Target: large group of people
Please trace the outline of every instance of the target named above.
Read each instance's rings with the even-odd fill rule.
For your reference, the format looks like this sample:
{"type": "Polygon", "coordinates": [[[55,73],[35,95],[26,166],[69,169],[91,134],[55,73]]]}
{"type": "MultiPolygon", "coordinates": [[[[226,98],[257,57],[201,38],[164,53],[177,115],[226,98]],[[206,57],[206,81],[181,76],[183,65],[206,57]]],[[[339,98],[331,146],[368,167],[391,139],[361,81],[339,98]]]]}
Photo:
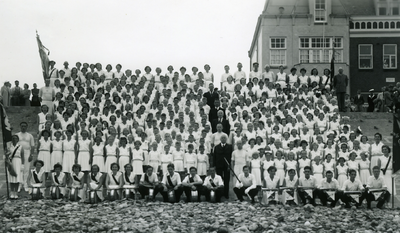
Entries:
{"type": "Polygon", "coordinates": [[[390,148],[382,143],[382,134],[376,133],[373,139],[363,135],[362,130],[349,124],[349,119],[338,114],[344,109],[344,93],[348,80],[340,67],[338,76],[330,77],[330,69],[308,71],[302,67],[299,75],[294,67],[287,75],[283,66],[275,75],[267,64],[264,72],[258,71],[258,63],[253,63],[253,69],[247,76],[239,62],[237,72],[231,74],[227,65],[221,79],[221,89],[214,88],[214,76],[207,64],[202,72],[195,66],[188,72],[184,66],[177,71],[170,65],[165,73],[157,67],[154,73],[148,65],[143,71],[126,69],[123,73],[120,63],[113,68],[109,63],[104,71],[101,64],[78,63],[71,69],[64,62],[64,68],[58,71],[54,66],[55,62],[50,61],[50,75],[40,93],[41,111],[38,115],[38,131],[37,140],[26,131],[27,123],[21,122],[21,132],[15,135],[8,156],[17,173],[21,171],[20,166],[24,164],[24,172],[8,180],[12,185],[11,198],[17,198],[18,189],[24,188],[30,192],[36,187],[46,197],[46,180],[51,180],[52,185],[60,188],[60,193],[69,198],[74,195],[84,201],[90,196],[87,192],[94,192],[99,200],[132,195],[145,198],[154,198],[159,192],[165,201],[179,201],[184,192],[187,201],[198,199],[204,194],[206,200],[228,198],[231,188],[241,202],[247,196],[253,202],[274,203],[313,204],[317,196],[324,205],[329,200],[340,200],[348,206],[355,198],[352,192],[359,192],[359,205],[365,198],[369,204],[374,198],[373,191],[381,191],[380,208],[394,190],[391,185],[392,161],[390,148]],[[32,160],[33,169],[28,166],[32,160]],[[232,180],[235,187],[229,187],[232,180]]]}
{"type": "Polygon", "coordinates": [[[15,80],[15,84],[14,88],[9,81],[5,81],[3,86],[1,87],[0,92],[0,99],[3,105],[3,106],[7,107],[12,106],[40,106],[39,90],[36,83],[33,84],[33,89],[29,89],[29,86],[26,82],[23,86],[23,88],[19,86],[19,81],[15,80]]]}

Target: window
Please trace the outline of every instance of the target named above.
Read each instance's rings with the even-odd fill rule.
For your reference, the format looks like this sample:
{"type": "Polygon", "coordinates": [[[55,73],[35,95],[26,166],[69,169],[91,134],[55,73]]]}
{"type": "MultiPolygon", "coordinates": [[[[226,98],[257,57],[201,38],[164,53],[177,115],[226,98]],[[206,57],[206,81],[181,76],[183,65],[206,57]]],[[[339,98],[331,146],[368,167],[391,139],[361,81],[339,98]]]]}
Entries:
{"type": "Polygon", "coordinates": [[[270,38],[270,64],[273,65],[286,65],[286,38],[270,38]]]}
{"type": "Polygon", "coordinates": [[[359,52],[358,58],[359,56],[359,69],[372,69],[373,67],[373,59],[372,61],[373,55],[373,51],[372,53],[373,46],[369,44],[360,44],[359,47],[358,54],[359,52]]]}
{"type": "Polygon", "coordinates": [[[383,68],[386,69],[393,69],[397,68],[397,45],[393,44],[394,45],[388,44],[384,45],[383,46],[383,68]]]}
{"type": "Polygon", "coordinates": [[[323,23],[327,21],[326,1],[327,0],[315,0],[315,6],[314,21],[317,23],[323,23]]]}
{"type": "Polygon", "coordinates": [[[393,7],[392,10],[392,15],[399,15],[399,7],[393,7]]]}
{"type": "Polygon", "coordinates": [[[330,63],[333,53],[333,46],[335,49],[335,62],[343,62],[343,42],[342,38],[322,37],[313,37],[309,38],[300,38],[300,63],[330,63]]]}
{"type": "Polygon", "coordinates": [[[380,7],[379,10],[379,15],[387,15],[386,12],[386,8],[384,7],[380,7]]]}

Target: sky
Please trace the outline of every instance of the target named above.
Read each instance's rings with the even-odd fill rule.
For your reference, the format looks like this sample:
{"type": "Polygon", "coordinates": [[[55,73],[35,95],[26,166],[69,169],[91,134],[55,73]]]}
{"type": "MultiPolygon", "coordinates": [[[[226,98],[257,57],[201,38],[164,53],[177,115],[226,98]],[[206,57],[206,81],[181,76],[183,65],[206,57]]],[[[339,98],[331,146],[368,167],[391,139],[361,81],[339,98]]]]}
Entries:
{"type": "Polygon", "coordinates": [[[202,72],[205,64],[209,64],[215,77],[215,83],[219,83],[219,79],[224,72],[224,66],[229,65],[232,73],[236,71],[237,62],[242,62],[244,71],[248,74],[250,70],[248,53],[255,29],[258,17],[262,12],[265,1],[261,0],[117,0],[110,1],[74,0],[62,1],[44,0],[0,0],[0,32],[2,36],[0,40],[0,82],[11,81],[14,87],[14,79],[31,86],[35,81],[39,87],[44,85],[36,37],[36,29],[42,42],[50,51],[49,59],[56,61],[56,68],[61,69],[64,61],[68,61],[71,69],[77,61],[91,63],[102,62],[103,68],[110,63],[115,71],[115,64],[121,64],[124,70],[144,69],[148,64],[154,70],[159,66],[164,74],[168,65],[173,65],[176,72],[183,65],[189,72],[194,65],[202,72]]]}

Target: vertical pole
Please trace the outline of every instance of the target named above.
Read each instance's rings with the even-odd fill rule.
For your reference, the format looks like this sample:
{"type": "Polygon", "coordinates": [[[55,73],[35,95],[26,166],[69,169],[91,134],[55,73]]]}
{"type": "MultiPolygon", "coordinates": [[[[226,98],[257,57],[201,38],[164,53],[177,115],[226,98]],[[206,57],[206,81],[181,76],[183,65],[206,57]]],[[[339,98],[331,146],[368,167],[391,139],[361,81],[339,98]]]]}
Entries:
{"type": "MultiPolygon", "coordinates": [[[[8,165],[6,161],[8,160],[7,151],[7,143],[5,139],[5,133],[3,129],[3,127],[1,127],[2,133],[3,146],[3,150],[5,157],[4,163],[5,165],[6,183],[7,191],[7,199],[11,198],[10,197],[9,185],[8,180],[8,165]]],[[[4,112],[5,110],[3,105],[0,105],[0,117],[2,125],[4,125],[5,124],[4,119],[5,117],[4,112]]]]}
{"type": "Polygon", "coordinates": [[[392,199],[392,209],[394,209],[394,195],[395,192],[394,187],[395,189],[394,185],[395,179],[392,175],[392,195],[391,193],[392,199]]]}

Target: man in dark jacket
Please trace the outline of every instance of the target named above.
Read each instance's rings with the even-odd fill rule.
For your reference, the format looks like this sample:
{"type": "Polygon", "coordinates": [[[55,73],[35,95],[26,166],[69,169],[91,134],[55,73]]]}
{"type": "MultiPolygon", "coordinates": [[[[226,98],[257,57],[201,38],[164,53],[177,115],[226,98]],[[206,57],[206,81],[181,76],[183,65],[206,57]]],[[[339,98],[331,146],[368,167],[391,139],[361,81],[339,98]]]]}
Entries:
{"type": "Polygon", "coordinates": [[[214,89],[214,85],[215,84],[211,83],[209,85],[209,91],[203,94],[203,98],[204,96],[207,100],[207,105],[208,105],[212,108],[210,109],[214,108],[214,102],[215,100],[219,100],[219,94],[214,89]]]}
{"type": "Polygon", "coordinates": [[[358,89],[357,94],[354,98],[354,103],[356,107],[355,111],[358,112],[362,112],[363,106],[363,105],[365,102],[363,96],[361,94],[361,90],[359,90],[358,89]]]}
{"type": "Polygon", "coordinates": [[[223,130],[221,130],[229,136],[230,132],[230,125],[229,121],[224,118],[224,114],[223,110],[218,110],[217,115],[218,116],[217,119],[213,119],[211,123],[212,127],[212,133],[218,132],[217,131],[217,127],[216,129],[217,124],[221,123],[223,127],[223,130]]]}
{"type": "Polygon", "coordinates": [[[375,108],[374,103],[375,99],[377,99],[377,97],[374,93],[374,89],[371,89],[369,90],[370,94],[368,97],[367,102],[368,100],[368,107],[367,112],[373,112],[375,108]]]}
{"type": "Polygon", "coordinates": [[[223,135],[220,140],[221,140],[221,143],[215,146],[214,151],[214,166],[215,164],[217,174],[221,176],[224,182],[224,196],[229,199],[229,190],[230,172],[230,168],[229,168],[231,161],[233,149],[232,145],[227,144],[227,136],[223,135]],[[227,163],[228,161],[229,165],[227,163]]]}
{"type": "Polygon", "coordinates": [[[334,76],[333,83],[333,87],[335,90],[337,96],[338,106],[340,112],[344,112],[345,110],[345,99],[346,89],[348,85],[349,79],[347,76],[348,75],[343,74],[343,69],[341,66],[339,69],[339,74],[334,76]]]}

